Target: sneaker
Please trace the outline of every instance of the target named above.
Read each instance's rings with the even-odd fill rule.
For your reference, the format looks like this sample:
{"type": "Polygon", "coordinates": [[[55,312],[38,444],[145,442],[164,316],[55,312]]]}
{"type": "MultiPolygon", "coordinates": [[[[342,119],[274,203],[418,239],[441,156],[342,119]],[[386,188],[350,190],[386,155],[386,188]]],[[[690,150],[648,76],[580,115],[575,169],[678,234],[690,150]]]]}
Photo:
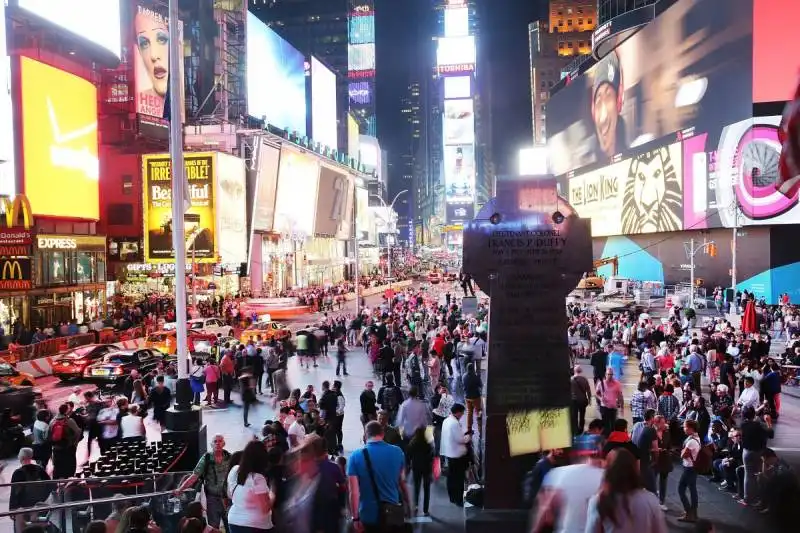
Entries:
{"type": "Polygon", "coordinates": [[[660,504],[660,507],[662,511],[666,512],[670,509],[664,504],[660,504]]]}
{"type": "Polygon", "coordinates": [[[726,489],[728,486],[728,485],[727,481],[723,481],[720,485],[720,490],[726,489]]]}
{"type": "Polygon", "coordinates": [[[697,518],[696,517],[693,513],[685,513],[677,519],[677,521],[687,523],[692,523],[696,522],[697,518]]]}

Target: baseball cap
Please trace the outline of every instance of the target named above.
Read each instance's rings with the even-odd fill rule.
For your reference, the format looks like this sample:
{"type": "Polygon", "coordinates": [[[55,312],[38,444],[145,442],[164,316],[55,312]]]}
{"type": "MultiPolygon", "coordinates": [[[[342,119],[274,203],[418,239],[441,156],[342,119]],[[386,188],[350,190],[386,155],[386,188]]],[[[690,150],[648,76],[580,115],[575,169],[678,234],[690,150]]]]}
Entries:
{"type": "Polygon", "coordinates": [[[594,78],[592,95],[593,99],[598,89],[604,84],[609,84],[617,91],[619,91],[621,78],[619,59],[616,52],[612,52],[600,61],[594,70],[594,78]]]}

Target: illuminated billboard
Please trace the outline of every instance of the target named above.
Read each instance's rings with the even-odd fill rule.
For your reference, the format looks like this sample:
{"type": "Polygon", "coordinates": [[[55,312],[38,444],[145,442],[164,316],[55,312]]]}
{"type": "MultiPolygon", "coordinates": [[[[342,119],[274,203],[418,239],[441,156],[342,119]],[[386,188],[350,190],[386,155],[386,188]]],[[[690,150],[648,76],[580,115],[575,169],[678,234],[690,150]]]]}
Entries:
{"type": "Polygon", "coordinates": [[[248,11],[247,24],[247,82],[248,114],[258,119],[264,118],[268,124],[297,133],[302,136],[306,136],[306,82],[304,69],[305,57],[255,16],[248,11]]]}
{"type": "Polygon", "coordinates": [[[472,99],[461,99],[459,100],[445,100],[444,106],[443,127],[444,141],[445,145],[457,145],[474,144],[475,140],[474,106],[472,99]]]}
{"type": "Polygon", "coordinates": [[[5,4],[0,1],[0,195],[14,197],[16,193],[15,158],[15,150],[13,112],[11,89],[12,76],[10,70],[10,61],[7,55],[6,38],[5,4]]]}
{"type": "MultiPolygon", "coordinates": [[[[627,40],[582,75],[569,79],[569,83],[550,98],[547,104],[546,127],[551,169],[554,174],[559,175],[591,165],[602,166],[636,153],[642,145],[653,142],[664,144],[689,135],[708,133],[716,139],[725,125],[753,117],[753,21],[740,13],[752,13],[753,0],[730,0],[723,11],[711,1],[680,0],[627,40]],[[697,41],[702,46],[686,46],[697,41]]],[[[781,63],[786,71],[793,71],[789,64],[781,63]]]]}
{"type": "Polygon", "coordinates": [[[338,149],[337,119],[338,115],[336,78],[335,74],[314,57],[311,57],[311,98],[312,138],[316,141],[333,149],[338,149]]]}
{"type": "Polygon", "coordinates": [[[753,102],[773,102],[789,100],[792,96],[797,83],[797,74],[800,69],[800,57],[795,53],[785,54],[779,52],[782,50],[800,50],[800,32],[790,31],[776,31],[776,28],[784,27],[787,21],[800,20],[800,3],[795,0],[753,0],[753,102]]]}
{"type": "Polygon", "coordinates": [[[359,45],[350,45],[348,48],[348,67],[349,71],[374,71],[376,62],[375,49],[375,44],[361,44],[359,45]]]}
{"type": "Polygon", "coordinates": [[[448,99],[471,98],[471,76],[453,76],[444,78],[444,98],[448,99]]]}
{"type": "Polygon", "coordinates": [[[350,113],[347,114],[347,129],[348,153],[349,157],[358,160],[360,151],[360,131],[358,123],[355,117],[350,113]]]}
{"type": "Polygon", "coordinates": [[[668,146],[649,150],[632,157],[593,171],[573,177],[568,180],[568,195],[570,203],[581,218],[591,218],[592,237],[636,234],[681,231],[683,227],[683,174],[681,144],[675,143],[668,146]]]}
{"type": "Polygon", "coordinates": [[[284,146],[281,151],[275,209],[274,224],[274,231],[281,233],[305,237],[313,236],[315,225],[316,204],[319,176],[319,161],[314,157],[291,149],[284,146]]]}
{"type": "MultiPolygon", "coordinates": [[[[184,216],[184,231],[186,238],[186,250],[188,254],[194,253],[195,261],[202,263],[217,263],[217,223],[215,210],[216,174],[216,154],[211,152],[188,153],[184,154],[185,176],[188,182],[191,206],[184,216]]],[[[169,154],[150,154],[142,156],[142,171],[145,261],[149,263],[166,263],[174,261],[175,251],[173,247],[172,202],[171,190],[172,184],[171,162],[169,154]]]]}
{"type": "Polygon", "coordinates": [[[445,199],[447,203],[464,203],[473,204],[475,195],[475,155],[474,144],[444,146],[445,199]]]}
{"type": "Polygon", "coordinates": [[[469,9],[465,7],[460,8],[449,8],[444,10],[444,23],[445,37],[458,37],[467,36],[469,32],[469,9]]]}
{"type": "MultiPolygon", "coordinates": [[[[169,61],[169,39],[168,16],[138,4],[134,21],[135,47],[133,45],[135,70],[135,96],[137,113],[153,117],[169,119],[170,109],[169,77],[172,71],[169,61]]],[[[179,21],[179,34],[182,40],[183,23],[179,21]]],[[[180,73],[183,69],[182,62],[178,67],[180,73]]],[[[184,107],[182,103],[179,107],[183,113],[184,107]]],[[[179,74],[180,78],[183,86],[183,76],[179,74]]],[[[183,99],[183,90],[179,98],[183,99]]]]}
{"type": "Polygon", "coordinates": [[[252,228],[256,231],[271,231],[273,227],[280,154],[279,148],[268,145],[263,139],[259,139],[255,149],[253,165],[256,170],[255,198],[253,203],[252,228]]]}
{"type": "Polygon", "coordinates": [[[25,57],[19,57],[20,63],[24,190],[36,215],[96,220],[99,218],[99,173],[96,87],[90,82],[74,75],[25,57]]]}
{"type": "Polygon", "coordinates": [[[375,43],[375,19],[373,15],[366,16],[354,16],[349,19],[349,43],[353,45],[371,43],[375,43]]]}
{"type": "Polygon", "coordinates": [[[474,36],[464,36],[462,37],[443,37],[438,39],[436,56],[437,58],[437,66],[468,64],[474,65],[476,61],[476,48],[474,36]]]}
{"type": "Polygon", "coordinates": [[[353,195],[354,180],[349,174],[323,164],[320,169],[319,180],[319,191],[317,197],[317,206],[315,224],[315,234],[320,236],[333,237],[341,240],[345,240],[352,237],[353,195]]]}
{"type": "Polygon", "coordinates": [[[246,176],[244,160],[226,153],[216,153],[216,207],[218,246],[218,255],[223,263],[242,263],[247,261],[246,176]]]}
{"type": "Polygon", "coordinates": [[[111,53],[117,58],[121,58],[121,33],[120,2],[116,0],[17,0],[19,7],[36,16],[60,27],[83,39],[95,44],[111,53]]]}
{"type": "Polygon", "coordinates": [[[371,83],[366,81],[362,81],[360,82],[351,82],[348,87],[349,98],[350,104],[363,105],[367,105],[371,103],[372,99],[371,83]]]}

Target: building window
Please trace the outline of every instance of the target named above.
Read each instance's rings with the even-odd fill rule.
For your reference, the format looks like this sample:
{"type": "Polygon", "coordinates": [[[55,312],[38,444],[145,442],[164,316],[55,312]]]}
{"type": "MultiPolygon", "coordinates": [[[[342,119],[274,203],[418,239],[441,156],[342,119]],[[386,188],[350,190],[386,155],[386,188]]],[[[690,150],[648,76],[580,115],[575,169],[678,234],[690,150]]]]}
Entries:
{"type": "Polygon", "coordinates": [[[133,204],[109,204],[107,210],[108,226],[122,226],[133,225],[133,204]]]}
{"type": "Polygon", "coordinates": [[[572,26],[573,22],[572,19],[568,19],[567,21],[567,25],[570,26],[572,26]]]}
{"type": "Polygon", "coordinates": [[[561,49],[565,48],[564,47],[564,42],[559,42],[558,44],[558,48],[561,49]]]}
{"type": "Polygon", "coordinates": [[[558,22],[558,26],[562,26],[562,27],[564,26],[564,22],[563,20],[559,20],[558,22]]]}
{"type": "Polygon", "coordinates": [[[579,41],[578,43],[578,47],[581,48],[585,47],[584,46],[584,42],[583,41],[579,41]]]}
{"type": "Polygon", "coordinates": [[[567,48],[571,48],[570,49],[573,47],[573,43],[571,42],[567,42],[567,48]]]}
{"type": "Polygon", "coordinates": [[[546,87],[546,83],[543,79],[540,84],[541,87],[544,88],[546,87]]]}
{"type": "Polygon", "coordinates": [[[592,25],[592,19],[590,18],[588,19],[587,20],[588,25],[592,25]]]}
{"type": "Polygon", "coordinates": [[[578,20],[578,25],[583,25],[583,20],[584,19],[580,18],[578,20]]]}

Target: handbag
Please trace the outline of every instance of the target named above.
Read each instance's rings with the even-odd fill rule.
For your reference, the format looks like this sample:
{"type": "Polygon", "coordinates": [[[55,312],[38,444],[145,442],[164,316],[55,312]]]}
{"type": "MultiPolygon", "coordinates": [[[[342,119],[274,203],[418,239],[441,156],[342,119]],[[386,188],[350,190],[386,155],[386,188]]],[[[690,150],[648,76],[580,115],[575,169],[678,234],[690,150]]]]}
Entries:
{"type": "Polygon", "coordinates": [[[363,451],[367,469],[370,478],[371,484],[375,497],[378,502],[379,514],[379,525],[386,528],[399,528],[403,526],[405,522],[405,515],[403,503],[392,503],[381,501],[379,490],[375,479],[371,461],[368,451],[365,446],[363,451]]]}

